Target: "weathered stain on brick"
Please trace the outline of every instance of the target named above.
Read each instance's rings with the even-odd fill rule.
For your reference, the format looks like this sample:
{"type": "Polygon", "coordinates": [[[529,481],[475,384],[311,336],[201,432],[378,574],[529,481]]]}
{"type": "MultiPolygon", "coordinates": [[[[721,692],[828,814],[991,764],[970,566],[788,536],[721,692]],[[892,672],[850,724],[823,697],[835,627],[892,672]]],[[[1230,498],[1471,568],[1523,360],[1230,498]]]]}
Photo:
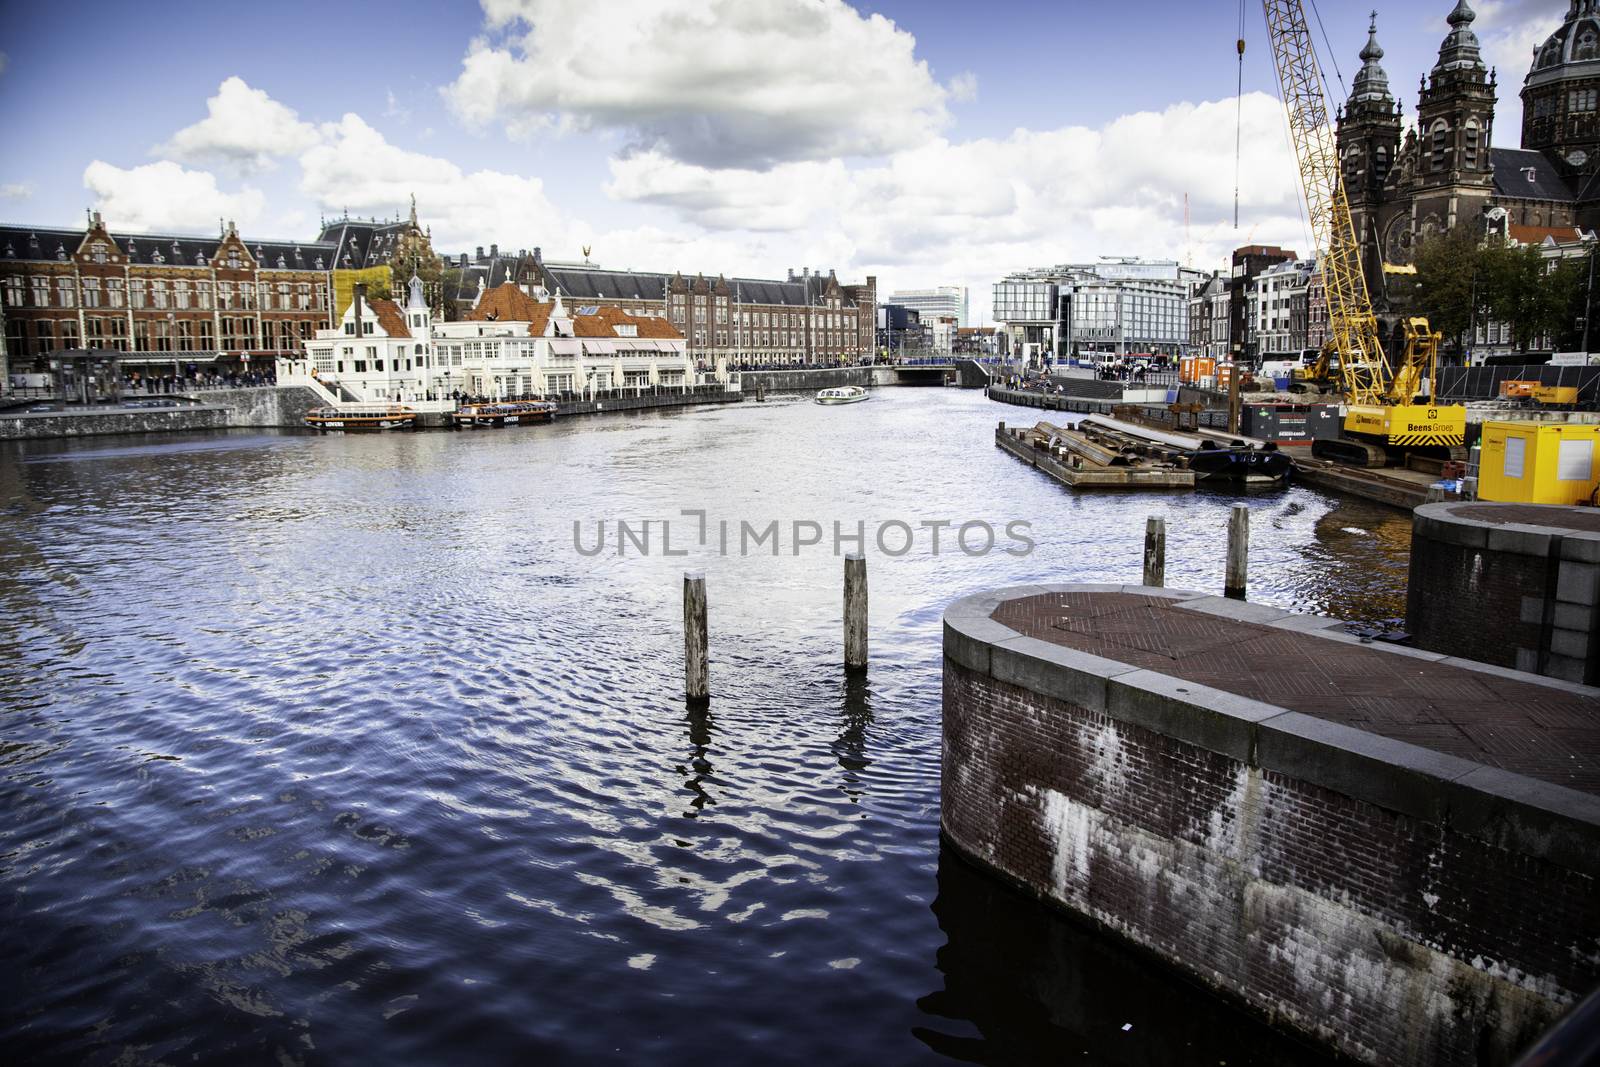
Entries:
{"type": "Polygon", "coordinates": [[[1277,1019],[1368,1063],[1505,1064],[1579,995],[1600,980],[1600,921],[1593,879],[1428,822],[1402,815],[969,670],[945,660],[942,826],[957,847],[1057,903],[1090,917],[1277,1019]]]}

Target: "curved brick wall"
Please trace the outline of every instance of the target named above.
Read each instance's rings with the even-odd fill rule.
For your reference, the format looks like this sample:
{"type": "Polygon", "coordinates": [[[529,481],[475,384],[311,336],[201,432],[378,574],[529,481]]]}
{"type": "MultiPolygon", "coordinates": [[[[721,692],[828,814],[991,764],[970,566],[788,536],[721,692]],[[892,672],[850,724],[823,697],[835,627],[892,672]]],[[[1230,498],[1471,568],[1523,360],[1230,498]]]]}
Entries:
{"type": "Polygon", "coordinates": [[[1416,647],[1585,684],[1600,683],[1596,638],[1600,625],[1600,509],[1549,505],[1447,502],[1425,505],[1414,510],[1406,626],[1416,647]]]}
{"type": "MultiPolygon", "coordinates": [[[[1195,594],[1114,586],[1049,586],[1012,589],[959,601],[945,614],[942,825],[948,840],[968,857],[1033,893],[1102,924],[1270,1018],[1369,1063],[1506,1064],[1600,977],[1600,797],[1405,741],[1417,723],[1369,719],[1405,680],[1463,694],[1459,714],[1471,717],[1519,700],[1550,716],[1600,716],[1600,692],[1403,649],[1361,645],[1327,621],[1195,594]],[[1258,698],[1275,686],[1300,710],[1258,698]],[[1229,692],[1215,684],[1223,678],[1252,679],[1229,692]]],[[[1486,741],[1485,760],[1514,761],[1514,747],[1486,741]]]]}

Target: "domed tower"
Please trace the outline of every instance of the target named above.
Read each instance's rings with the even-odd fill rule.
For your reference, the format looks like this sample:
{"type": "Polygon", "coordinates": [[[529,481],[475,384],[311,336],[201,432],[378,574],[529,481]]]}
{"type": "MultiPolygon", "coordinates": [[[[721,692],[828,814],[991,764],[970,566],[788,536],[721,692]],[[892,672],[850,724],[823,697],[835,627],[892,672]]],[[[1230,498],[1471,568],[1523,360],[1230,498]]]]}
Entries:
{"type": "Polygon", "coordinates": [[[1385,200],[1385,186],[1400,149],[1401,109],[1390,91],[1387,75],[1380,62],[1385,53],[1376,38],[1376,11],[1369,26],[1369,39],[1359,55],[1364,64],[1354,77],[1352,91],[1336,122],[1336,144],[1346,190],[1369,289],[1375,295],[1381,292],[1382,260],[1380,235],[1381,215],[1385,200]]]}
{"type": "Polygon", "coordinates": [[[1570,0],[1569,10],[1562,25],[1534,53],[1533,63],[1520,94],[1523,102],[1522,148],[1542,151],[1554,159],[1567,175],[1595,173],[1600,167],[1600,131],[1597,127],[1597,98],[1600,94],[1600,0],[1570,0]]]}
{"type": "Polygon", "coordinates": [[[1422,85],[1417,112],[1418,152],[1416,167],[1415,233],[1419,236],[1478,219],[1493,191],[1493,167],[1489,150],[1496,97],[1495,77],[1482,62],[1479,42],[1470,26],[1477,17],[1465,0],[1459,0],[1447,19],[1451,29],[1440,47],[1438,60],[1422,85]]]}

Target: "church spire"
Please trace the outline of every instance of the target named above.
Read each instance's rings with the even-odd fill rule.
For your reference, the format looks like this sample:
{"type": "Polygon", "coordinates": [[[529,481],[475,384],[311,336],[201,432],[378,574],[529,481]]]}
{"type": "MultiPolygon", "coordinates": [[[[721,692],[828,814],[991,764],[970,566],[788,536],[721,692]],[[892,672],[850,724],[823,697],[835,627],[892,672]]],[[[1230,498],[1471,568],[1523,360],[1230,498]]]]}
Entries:
{"type": "Polygon", "coordinates": [[[1376,38],[1376,11],[1373,11],[1369,25],[1369,40],[1359,54],[1364,64],[1354,77],[1350,101],[1352,105],[1358,102],[1380,102],[1392,106],[1393,98],[1389,89],[1387,74],[1379,62],[1386,54],[1376,38]]]}
{"type": "Polygon", "coordinates": [[[1477,16],[1465,0],[1459,0],[1447,20],[1452,29],[1441,44],[1438,61],[1431,72],[1436,76],[1443,72],[1460,69],[1484,70],[1479,42],[1471,27],[1477,16]]]}

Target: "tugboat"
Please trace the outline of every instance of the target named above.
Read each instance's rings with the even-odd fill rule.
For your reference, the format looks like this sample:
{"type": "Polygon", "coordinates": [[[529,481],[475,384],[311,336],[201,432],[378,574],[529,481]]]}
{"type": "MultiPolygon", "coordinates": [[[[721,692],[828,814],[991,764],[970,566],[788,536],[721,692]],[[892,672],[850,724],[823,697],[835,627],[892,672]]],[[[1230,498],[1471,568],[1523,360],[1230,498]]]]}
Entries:
{"type": "Polygon", "coordinates": [[[868,399],[869,394],[866,389],[858,386],[848,386],[821,390],[816,395],[815,400],[817,404],[834,405],[855,403],[868,399]]]}
{"type": "Polygon", "coordinates": [[[543,401],[518,401],[514,402],[489,402],[463,405],[452,414],[452,425],[458,428],[477,428],[545,422],[552,422],[557,408],[556,404],[543,401]]]}
{"type": "Polygon", "coordinates": [[[418,413],[404,405],[368,405],[341,407],[321,407],[310,410],[303,420],[306,426],[324,432],[375,432],[415,428],[418,413]]]}

